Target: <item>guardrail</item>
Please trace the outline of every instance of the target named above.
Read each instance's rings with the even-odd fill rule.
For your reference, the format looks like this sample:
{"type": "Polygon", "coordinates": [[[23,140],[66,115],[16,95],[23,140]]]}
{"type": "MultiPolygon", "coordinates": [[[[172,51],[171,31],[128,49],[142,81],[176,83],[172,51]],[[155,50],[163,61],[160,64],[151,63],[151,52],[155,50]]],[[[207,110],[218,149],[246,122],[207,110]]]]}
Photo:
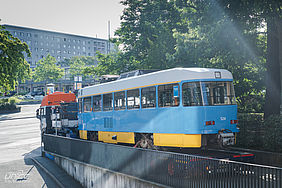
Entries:
{"type": "Polygon", "coordinates": [[[271,167],[230,161],[196,156],[191,155],[140,149],[111,144],[107,144],[63,137],[52,135],[44,135],[44,149],[45,151],[61,155],[82,162],[103,168],[133,176],[146,180],[174,187],[273,187],[282,188],[282,168],[271,167]]]}

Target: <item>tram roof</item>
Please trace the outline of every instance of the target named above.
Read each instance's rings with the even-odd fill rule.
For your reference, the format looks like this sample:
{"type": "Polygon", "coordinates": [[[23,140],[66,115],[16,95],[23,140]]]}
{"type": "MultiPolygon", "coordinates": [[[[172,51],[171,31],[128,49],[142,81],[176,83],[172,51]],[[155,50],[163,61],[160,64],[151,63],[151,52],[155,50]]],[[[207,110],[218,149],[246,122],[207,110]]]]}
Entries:
{"type": "Polygon", "coordinates": [[[169,69],[150,73],[134,77],[131,77],[110,82],[91,86],[86,87],[81,89],[78,94],[78,97],[82,97],[100,94],[132,89],[143,87],[146,87],[154,85],[159,85],[179,82],[182,81],[194,80],[215,79],[222,79],[233,79],[232,74],[228,70],[222,69],[198,68],[172,68],[174,69],[169,69]]]}

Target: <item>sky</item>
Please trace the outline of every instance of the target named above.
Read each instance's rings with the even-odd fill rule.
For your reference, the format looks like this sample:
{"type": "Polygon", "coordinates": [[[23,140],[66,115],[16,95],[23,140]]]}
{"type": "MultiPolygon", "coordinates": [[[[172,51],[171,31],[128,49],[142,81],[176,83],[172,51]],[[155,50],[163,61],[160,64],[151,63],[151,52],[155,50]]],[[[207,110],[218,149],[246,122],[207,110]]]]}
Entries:
{"type": "Polygon", "coordinates": [[[108,21],[110,21],[111,29],[111,37],[113,37],[116,29],[120,27],[120,17],[124,8],[124,6],[120,4],[120,0],[0,0],[0,25],[6,24],[53,31],[92,37],[96,37],[104,39],[108,39],[108,21]]]}

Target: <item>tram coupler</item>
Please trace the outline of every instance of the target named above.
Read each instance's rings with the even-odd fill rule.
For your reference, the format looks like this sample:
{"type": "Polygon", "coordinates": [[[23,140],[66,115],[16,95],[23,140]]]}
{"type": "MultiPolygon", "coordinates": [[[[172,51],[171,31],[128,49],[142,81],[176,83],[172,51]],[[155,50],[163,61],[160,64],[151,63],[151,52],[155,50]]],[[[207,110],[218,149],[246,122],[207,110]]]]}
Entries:
{"type": "Polygon", "coordinates": [[[217,135],[218,142],[220,146],[225,146],[234,145],[235,143],[235,137],[234,133],[228,130],[221,130],[217,135]]]}

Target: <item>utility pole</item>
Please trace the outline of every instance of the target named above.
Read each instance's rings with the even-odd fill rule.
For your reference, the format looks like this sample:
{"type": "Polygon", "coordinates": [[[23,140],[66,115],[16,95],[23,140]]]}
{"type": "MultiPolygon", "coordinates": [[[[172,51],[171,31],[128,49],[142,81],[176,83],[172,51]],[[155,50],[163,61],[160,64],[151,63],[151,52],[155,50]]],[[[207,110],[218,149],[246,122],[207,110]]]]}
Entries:
{"type": "Polygon", "coordinates": [[[108,37],[107,50],[107,54],[111,53],[110,52],[110,21],[108,21],[108,37]]]}

